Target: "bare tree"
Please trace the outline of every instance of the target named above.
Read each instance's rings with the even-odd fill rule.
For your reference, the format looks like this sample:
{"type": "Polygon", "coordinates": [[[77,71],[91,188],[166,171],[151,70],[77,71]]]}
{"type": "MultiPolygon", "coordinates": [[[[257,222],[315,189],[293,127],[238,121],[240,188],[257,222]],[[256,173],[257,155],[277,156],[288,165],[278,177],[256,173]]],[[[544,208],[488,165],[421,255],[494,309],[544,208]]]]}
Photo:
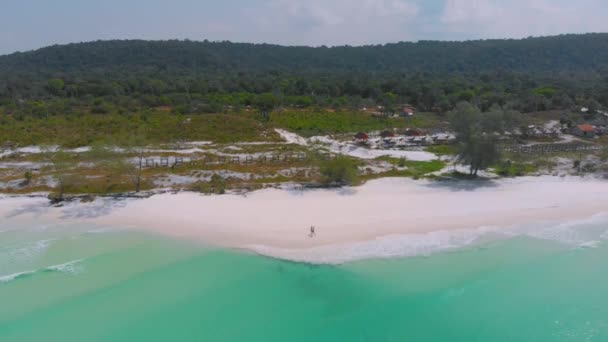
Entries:
{"type": "Polygon", "coordinates": [[[51,166],[54,179],[57,181],[57,188],[55,193],[49,195],[49,199],[54,203],[58,203],[65,200],[65,194],[68,187],[77,183],[81,179],[78,175],[73,173],[76,164],[72,156],[64,150],[54,147],[42,147],[42,154],[43,160],[51,166]]]}
{"type": "Polygon", "coordinates": [[[147,142],[145,133],[142,129],[138,129],[117,139],[117,142],[121,147],[114,146],[106,142],[101,142],[93,144],[88,154],[88,159],[98,167],[104,169],[109,173],[119,177],[127,177],[129,181],[134,187],[136,192],[140,192],[144,180],[143,176],[145,156],[147,142]]]}
{"type": "Polygon", "coordinates": [[[138,129],[123,140],[122,146],[126,155],[134,158],[128,158],[130,159],[120,158],[116,159],[116,167],[120,172],[128,177],[134,186],[136,192],[140,192],[142,187],[144,164],[147,141],[146,135],[144,129],[138,129]]]}

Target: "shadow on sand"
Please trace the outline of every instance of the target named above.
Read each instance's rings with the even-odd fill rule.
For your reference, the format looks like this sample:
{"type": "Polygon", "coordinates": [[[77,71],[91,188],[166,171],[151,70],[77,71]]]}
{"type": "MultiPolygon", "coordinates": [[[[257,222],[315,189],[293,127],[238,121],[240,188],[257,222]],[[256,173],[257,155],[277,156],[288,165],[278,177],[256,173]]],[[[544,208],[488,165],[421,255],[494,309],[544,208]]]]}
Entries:
{"type": "Polygon", "coordinates": [[[480,179],[463,180],[461,179],[445,179],[432,181],[424,185],[425,186],[430,188],[439,189],[443,189],[457,192],[464,191],[475,191],[480,189],[489,188],[495,188],[499,186],[499,183],[493,180],[480,178],[480,179]]]}
{"type": "Polygon", "coordinates": [[[64,204],[60,206],[52,205],[49,203],[30,203],[15,208],[11,210],[4,215],[5,219],[15,218],[24,215],[30,215],[36,218],[49,213],[55,210],[61,213],[57,216],[61,219],[91,219],[109,215],[114,210],[126,207],[128,203],[128,199],[107,198],[102,198],[89,203],[82,203],[78,201],[64,204]]]}
{"type": "Polygon", "coordinates": [[[299,186],[297,187],[286,188],[287,193],[293,196],[302,196],[308,193],[313,193],[319,191],[326,191],[335,193],[341,196],[352,196],[357,194],[356,188],[350,187],[340,187],[334,186],[336,187],[318,186],[299,186]]]}
{"type": "Polygon", "coordinates": [[[18,207],[7,212],[3,217],[7,219],[14,218],[24,215],[31,215],[35,217],[38,217],[49,212],[53,206],[47,203],[30,203],[18,207]]]}
{"type": "Polygon", "coordinates": [[[128,199],[107,198],[99,199],[93,202],[84,204],[78,203],[75,205],[69,205],[63,208],[60,218],[63,219],[91,219],[109,215],[114,210],[126,207],[128,203],[128,199]]]}

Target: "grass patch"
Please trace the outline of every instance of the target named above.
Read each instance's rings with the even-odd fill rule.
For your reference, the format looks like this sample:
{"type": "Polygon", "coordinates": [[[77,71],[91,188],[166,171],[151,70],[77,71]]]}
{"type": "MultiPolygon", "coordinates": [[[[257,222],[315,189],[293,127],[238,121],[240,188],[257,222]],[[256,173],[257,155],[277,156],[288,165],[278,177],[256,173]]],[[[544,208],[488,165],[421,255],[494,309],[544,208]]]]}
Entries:
{"type": "Polygon", "coordinates": [[[420,174],[431,173],[439,171],[445,167],[446,163],[440,160],[424,161],[411,161],[404,158],[398,158],[383,156],[375,159],[376,160],[385,161],[395,166],[402,167],[406,167],[410,170],[416,173],[420,174]]]}
{"type": "Polygon", "coordinates": [[[369,175],[370,178],[388,177],[407,177],[420,178],[431,173],[437,172],[446,167],[446,163],[440,160],[426,161],[413,161],[385,156],[377,158],[375,160],[385,161],[397,167],[408,169],[402,170],[395,169],[386,172],[374,175],[369,175]]]}
{"type": "Polygon", "coordinates": [[[417,127],[423,128],[436,127],[442,124],[440,119],[436,114],[428,113],[421,113],[413,118],[397,118],[377,117],[367,113],[347,111],[330,112],[328,111],[284,111],[273,113],[270,118],[270,123],[275,126],[296,132],[301,135],[310,137],[316,135],[337,134],[375,131],[394,128],[417,127]]]}
{"type": "Polygon", "coordinates": [[[456,146],[454,145],[433,145],[435,146],[430,146],[426,148],[426,151],[433,153],[439,156],[453,155],[457,155],[458,154],[458,150],[456,146]]]}
{"type": "Polygon", "coordinates": [[[338,185],[354,185],[358,184],[359,180],[357,165],[355,161],[347,157],[339,156],[336,159],[320,161],[320,172],[322,176],[322,183],[329,185],[335,184],[338,185]]]}
{"type": "Polygon", "coordinates": [[[212,141],[218,143],[225,143],[259,141],[281,141],[280,137],[265,125],[247,115],[204,114],[200,115],[177,115],[160,111],[144,114],[134,114],[130,115],[108,114],[103,115],[87,114],[78,116],[74,115],[61,115],[42,118],[26,117],[20,120],[12,117],[3,117],[0,123],[0,142],[10,141],[21,146],[55,144],[68,148],[86,146],[98,141],[120,141],[122,137],[127,136],[140,128],[145,131],[147,140],[151,143],[168,143],[178,141],[212,141]]]}
{"type": "Polygon", "coordinates": [[[504,161],[495,166],[494,169],[497,174],[504,177],[518,177],[538,172],[539,166],[532,163],[521,163],[508,161],[504,161]]]}

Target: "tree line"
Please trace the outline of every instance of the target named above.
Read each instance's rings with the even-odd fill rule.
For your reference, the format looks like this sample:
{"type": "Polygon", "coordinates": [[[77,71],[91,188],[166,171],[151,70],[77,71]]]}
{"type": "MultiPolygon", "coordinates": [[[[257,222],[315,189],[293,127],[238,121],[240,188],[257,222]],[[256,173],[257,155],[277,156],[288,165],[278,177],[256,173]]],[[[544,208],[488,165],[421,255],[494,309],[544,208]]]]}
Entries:
{"type": "Polygon", "coordinates": [[[358,109],[371,106],[382,106],[386,112],[396,111],[401,104],[411,104],[420,110],[447,113],[463,100],[472,103],[484,111],[496,104],[524,112],[581,107],[598,108],[608,105],[608,34],[587,34],[513,40],[494,40],[463,42],[433,42],[403,43],[358,47],[290,47],[222,42],[162,41],[104,41],[56,46],[0,57],[0,111],[23,115],[39,116],[87,113],[99,114],[140,112],[145,109],[163,107],[182,114],[216,113],[254,108],[267,113],[268,105],[300,108],[319,107],[358,109]]]}

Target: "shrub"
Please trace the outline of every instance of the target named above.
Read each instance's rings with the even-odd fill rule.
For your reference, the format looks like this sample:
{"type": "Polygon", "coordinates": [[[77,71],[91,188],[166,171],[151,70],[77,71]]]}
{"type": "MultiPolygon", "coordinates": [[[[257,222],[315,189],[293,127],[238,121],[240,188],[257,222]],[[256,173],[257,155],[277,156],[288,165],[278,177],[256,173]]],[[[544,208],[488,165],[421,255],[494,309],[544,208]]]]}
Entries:
{"type": "Polygon", "coordinates": [[[24,180],[25,178],[24,185],[29,185],[31,183],[33,176],[32,172],[30,171],[26,171],[24,175],[24,180]]]}
{"type": "Polygon", "coordinates": [[[593,173],[597,171],[597,167],[596,165],[591,163],[584,164],[581,171],[585,173],[593,173]]]}
{"type": "Polygon", "coordinates": [[[519,163],[508,161],[504,161],[495,167],[495,170],[498,175],[505,177],[517,177],[521,176],[538,171],[538,167],[534,165],[530,164],[519,163]]]}
{"type": "Polygon", "coordinates": [[[220,175],[214,174],[209,182],[201,183],[197,184],[193,186],[193,190],[206,194],[225,194],[226,190],[226,183],[224,178],[220,175]]]}
{"type": "Polygon", "coordinates": [[[358,171],[357,166],[353,160],[347,157],[339,156],[336,159],[323,161],[320,166],[320,171],[323,177],[323,183],[327,184],[346,185],[353,185],[357,183],[358,179],[358,171]]]}
{"type": "Polygon", "coordinates": [[[458,154],[458,150],[456,146],[444,145],[436,145],[432,146],[428,146],[426,150],[439,156],[451,155],[455,155],[458,154]]]}

